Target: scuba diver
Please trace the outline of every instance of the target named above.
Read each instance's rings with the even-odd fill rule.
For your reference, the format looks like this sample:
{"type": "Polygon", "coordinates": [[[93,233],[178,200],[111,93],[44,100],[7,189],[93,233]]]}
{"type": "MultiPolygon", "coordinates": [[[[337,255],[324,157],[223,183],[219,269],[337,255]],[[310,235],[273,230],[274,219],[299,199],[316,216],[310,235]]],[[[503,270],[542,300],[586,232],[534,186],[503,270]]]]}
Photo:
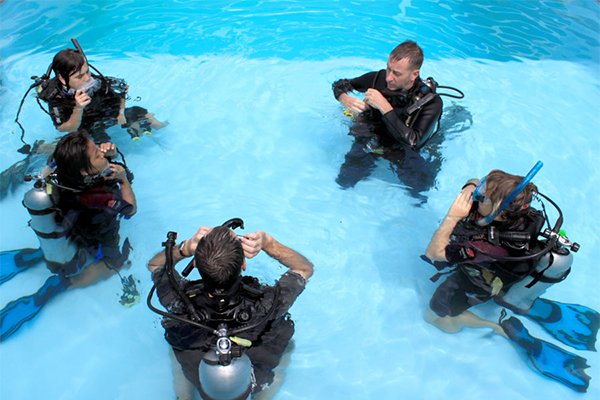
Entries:
{"type": "Polygon", "coordinates": [[[151,309],[165,317],[162,322],[167,342],[171,344],[177,399],[192,399],[194,386],[205,400],[221,400],[246,399],[278,381],[273,370],[279,363],[294,332],[294,323],[287,312],[305,286],[308,279],[313,273],[313,265],[304,256],[285,246],[263,231],[237,236],[232,230],[243,226],[243,220],[235,218],[216,228],[201,227],[192,238],[175,245],[176,233],[169,232],[165,250],[155,256],[148,264],[155,285],[148,296],[148,304],[151,309]],[[274,286],[260,284],[257,278],[241,275],[246,269],[246,260],[255,257],[261,250],[288,268],[274,286]],[[194,256],[182,273],[185,278],[196,267],[202,279],[193,282],[181,277],[174,267],[180,260],[194,256]],[[161,303],[168,312],[161,311],[152,305],[151,300],[155,289],[161,303]],[[177,379],[182,373],[186,378],[177,379]]]}
{"type": "Polygon", "coordinates": [[[490,327],[496,333],[512,340],[526,352],[533,368],[545,376],[558,381],[576,391],[585,392],[589,385],[589,376],[585,373],[586,359],[552,344],[531,336],[520,320],[514,316],[506,319],[506,309],[502,310],[499,323],[486,320],[469,311],[471,307],[493,299],[496,303],[536,322],[554,338],[578,350],[595,350],[595,343],[600,321],[599,313],[582,305],[560,303],[540,297],[550,286],[565,279],[570,271],[574,251],[579,250],[579,244],[570,242],[560,229],[563,221],[562,212],[552,200],[540,193],[531,180],[543,165],[539,161],[526,177],[512,175],[496,169],[480,180],[472,179],[465,184],[429,244],[423,259],[430,262],[440,271],[450,267],[450,271],[440,272],[430,279],[435,282],[441,275],[450,274],[444,282],[439,285],[431,299],[425,319],[445,332],[454,333],[465,327],[490,327]],[[542,198],[551,203],[558,210],[559,218],[551,229],[542,198]],[[540,202],[543,211],[535,210],[531,205],[534,198],[540,202]]]}
{"type": "Polygon", "coordinates": [[[424,199],[419,193],[432,188],[439,166],[422,156],[419,152],[439,130],[443,104],[440,96],[463,98],[463,93],[456,89],[439,85],[431,78],[422,81],[419,74],[423,59],[422,49],[414,41],[405,41],[396,47],[389,56],[386,70],[374,71],[350,80],[342,79],[333,83],[332,87],[335,98],[346,107],[344,114],[348,116],[356,116],[354,125],[349,134],[355,137],[351,150],[346,154],[344,162],[335,181],[344,189],[353,187],[361,180],[369,176],[378,158],[382,156],[391,162],[392,168],[414,197],[424,199]],[[435,92],[438,88],[454,89],[460,96],[435,92]],[[348,95],[353,91],[365,93],[364,100],[348,95]]]}
{"type": "Polygon", "coordinates": [[[30,90],[37,88],[38,103],[43,110],[50,115],[57,130],[61,132],[72,132],[85,128],[96,142],[102,143],[111,140],[105,129],[119,123],[135,141],[143,134],[150,134],[152,128],[160,129],[169,124],[160,122],[144,108],[136,106],[125,109],[128,87],[124,80],[105,76],[90,64],[77,41],[72,39],[77,50],[65,49],[56,54],[46,73],[40,77],[31,77],[35,80],[21,101],[15,121],[22,130],[21,141],[25,144],[18,152],[29,154],[30,147],[23,139],[25,132],[18,120],[20,112],[26,97],[30,90]],[[40,99],[48,104],[48,112],[40,103],[40,99]],[[51,70],[55,72],[55,78],[50,78],[51,70]],[[90,68],[98,74],[91,74],[90,68]]]}
{"type": "MultiPolygon", "coordinates": [[[[112,143],[102,143],[99,147],[90,139],[85,131],[77,131],[66,135],[59,141],[51,158],[41,174],[37,177],[33,188],[25,194],[23,202],[31,216],[30,225],[38,237],[41,250],[26,249],[1,253],[2,283],[43,259],[52,274],[38,292],[10,302],[0,312],[0,340],[5,340],[17,331],[22,324],[33,318],[51,298],[69,288],[89,286],[111,276],[126,264],[131,247],[127,238],[119,249],[120,238],[119,233],[121,217],[128,219],[136,213],[136,199],[130,183],[134,177],[125,164],[115,161],[118,151],[112,143]]],[[[134,282],[131,276],[127,279],[121,278],[125,292],[121,299],[123,305],[130,306],[140,301],[134,282]]]]}

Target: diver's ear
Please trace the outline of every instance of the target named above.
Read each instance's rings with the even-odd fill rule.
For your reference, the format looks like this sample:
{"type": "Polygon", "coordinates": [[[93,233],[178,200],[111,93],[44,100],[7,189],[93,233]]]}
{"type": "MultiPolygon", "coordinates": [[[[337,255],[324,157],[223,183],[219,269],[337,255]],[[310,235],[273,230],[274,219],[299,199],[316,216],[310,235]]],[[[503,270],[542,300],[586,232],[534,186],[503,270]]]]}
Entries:
{"type": "Polygon", "coordinates": [[[88,172],[82,169],[83,170],[80,170],[81,175],[85,176],[88,175],[89,175],[88,172]]]}
{"type": "Polygon", "coordinates": [[[412,78],[415,79],[419,76],[420,71],[419,69],[415,69],[412,73],[412,78]]]}
{"type": "Polygon", "coordinates": [[[244,259],[243,263],[241,268],[242,268],[243,271],[246,271],[246,260],[244,259]]]}
{"type": "Polygon", "coordinates": [[[66,85],[66,81],[64,79],[60,74],[56,74],[57,77],[60,82],[64,85],[66,85]]]}

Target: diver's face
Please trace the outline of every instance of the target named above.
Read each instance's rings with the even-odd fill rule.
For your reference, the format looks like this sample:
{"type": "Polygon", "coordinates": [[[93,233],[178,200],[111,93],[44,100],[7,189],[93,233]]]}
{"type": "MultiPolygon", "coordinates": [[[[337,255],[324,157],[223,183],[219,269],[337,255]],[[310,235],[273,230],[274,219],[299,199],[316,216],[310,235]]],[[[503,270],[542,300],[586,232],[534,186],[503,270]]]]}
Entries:
{"type": "Polygon", "coordinates": [[[494,208],[492,202],[487,199],[486,198],[487,201],[478,203],[478,213],[485,217],[491,214],[494,208]]]}
{"type": "Polygon", "coordinates": [[[395,62],[389,58],[386,71],[386,78],[387,88],[391,90],[409,90],[413,85],[415,80],[419,75],[419,70],[410,68],[408,58],[404,58],[395,62]]]}
{"type": "Polygon", "coordinates": [[[86,150],[88,156],[90,160],[91,167],[90,171],[82,171],[82,175],[96,175],[100,173],[106,169],[109,165],[109,161],[105,158],[104,154],[96,144],[90,139],[88,139],[86,150]]]}
{"type": "Polygon", "coordinates": [[[91,76],[89,67],[86,61],[82,66],[80,70],[76,71],[69,76],[69,88],[75,89],[85,83],[89,80],[91,76]]]}

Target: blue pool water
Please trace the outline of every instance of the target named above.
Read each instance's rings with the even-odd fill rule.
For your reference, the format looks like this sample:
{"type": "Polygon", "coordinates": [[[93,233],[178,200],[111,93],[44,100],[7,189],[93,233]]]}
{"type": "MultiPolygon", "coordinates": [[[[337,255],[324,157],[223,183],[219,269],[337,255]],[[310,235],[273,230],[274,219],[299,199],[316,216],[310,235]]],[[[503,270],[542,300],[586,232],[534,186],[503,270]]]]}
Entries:
{"type": "MultiPolygon", "coordinates": [[[[171,125],[134,143],[117,127],[110,132],[134,172],[139,214],[122,224],[121,235],[132,241],[131,269],[144,299],[152,284],[145,264],[159,250],[168,230],[178,231],[181,239],[191,236],[200,225],[217,225],[232,217],[244,218],[247,231],[264,230],[307,256],[315,265],[315,275],[291,311],[296,322],[295,349],[276,399],[597,399],[600,395],[600,358],[596,352],[575,352],[588,359],[591,384],[584,396],[533,372],[511,343],[484,330],[467,329],[450,336],[423,321],[423,313],[436,286],[428,280],[436,270],[418,259],[464,181],[497,168],[523,175],[540,159],[545,165],[533,181],[562,207],[567,235],[582,245],[567,280],[551,288],[544,297],[600,309],[599,277],[600,166],[597,161],[600,150],[600,7],[597,1],[479,1],[475,4],[457,1],[236,1],[3,1],[0,5],[0,170],[22,159],[19,127],[13,122],[21,98],[31,83],[30,76],[44,73],[53,55],[77,37],[92,63],[105,74],[127,79],[132,97],[171,125]],[[421,207],[383,161],[368,179],[343,192],[334,181],[353,139],[347,135],[350,124],[329,89],[333,81],[384,67],[389,52],[404,39],[416,39],[427,54],[421,75],[465,91],[465,100],[444,100],[447,108],[454,103],[467,109],[473,120],[466,131],[449,135],[440,150],[443,162],[435,183],[421,207]]],[[[174,399],[170,363],[159,320],[143,303],[127,309],[118,302],[121,291],[118,276],[93,286],[65,293],[50,302],[37,317],[0,346],[0,399],[174,399]]],[[[20,184],[0,201],[0,250],[38,246],[21,201],[29,184],[20,184]]],[[[0,286],[0,305],[37,290],[50,273],[39,265],[0,286]]],[[[29,142],[58,137],[49,119],[29,97],[20,116],[29,142]]],[[[272,283],[283,271],[278,264],[263,255],[250,262],[248,272],[272,283]]],[[[491,304],[473,310],[486,318],[497,320],[501,308],[491,304]]],[[[552,341],[541,329],[525,321],[532,335],[552,341]]]]}

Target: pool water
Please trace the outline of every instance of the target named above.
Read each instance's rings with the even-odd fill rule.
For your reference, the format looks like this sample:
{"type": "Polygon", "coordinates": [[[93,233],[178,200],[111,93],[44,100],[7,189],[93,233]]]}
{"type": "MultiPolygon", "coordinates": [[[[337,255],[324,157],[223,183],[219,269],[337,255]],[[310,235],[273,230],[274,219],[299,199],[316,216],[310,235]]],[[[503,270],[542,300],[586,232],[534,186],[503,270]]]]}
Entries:
{"type": "MultiPolygon", "coordinates": [[[[146,265],[171,230],[188,239],[201,225],[216,226],[233,217],[243,217],[247,233],[261,229],[307,256],[315,265],[315,274],[291,311],[296,324],[295,347],[276,399],[597,399],[600,395],[600,358],[596,352],[574,351],[588,360],[591,383],[586,395],[535,374],[512,343],[483,329],[466,329],[451,336],[426,323],[422,316],[437,285],[428,280],[437,271],[419,258],[463,183],[496,168],[523,175],[540,159],[545,163],[533,182],[562,207],[568,237],[582,245],[567,280],[550,288],[544,297],[600,310],[599,277],[600,166],[596,160],[600,149],[600,5],[594,1],[479,1],[475,4],[456,1],[427,2],[335,1],[238,1],[202,3],[191,1],[3,1],[0,5],[1,90],[0,95],[0,168],[4,170],[23,158],[15,114],[32,76],[44,73],[54,54],[76,37],[93,65],[106,75],[126,78],[132,98],[171,125],[135,142],[118,127],[109,131],[135,174],[134,188],[138,201],[138,215],[121,224],[121,238],[129,237],[133,246],[131,269],[144,300],[130,309],[119,304],[121,285],[117,276],[93,286],[61,294],[0,347],[0,399],[174,399],[168,349],[158,317],[143,304],[152,284],[146,265]],[[448,134],[440,149],[441,169],[424,203],[414,198],[383,161],[353,189],[341,190],[334,180],[353,139],[347,135],[351,123],[331,94],[331,82],[385,67],[388,53],[404,39],[416,39],[426,52],[421,77],[433,76],[442,85],[455,86],[467,94],[463,101],[444,98],[445,108],[460,106],[467,111],[447,123],[447,128],[464,124],[467,130],[448,134]]],[[[16,184],[0,201],[0,250],[38,246],[21,201],[31,184],[16,184]]],[[[32,97],[26,100],[20,119],[26,130],[25,141],[54,141],[59,135],[32,97]]],[[[2,307],[11,300],[36,291],[50,274],[41,264],[0,285],[2,307]]],[[[271,284],[285,270],[264,254],[249,262],[247,272],[271,284]]],[[[496,321],[501,309],[492,303],[473,309],[477,314],[496,321]]],[[[534,323],[523,321],[534,336],[556,343],[534,323]]]]}

